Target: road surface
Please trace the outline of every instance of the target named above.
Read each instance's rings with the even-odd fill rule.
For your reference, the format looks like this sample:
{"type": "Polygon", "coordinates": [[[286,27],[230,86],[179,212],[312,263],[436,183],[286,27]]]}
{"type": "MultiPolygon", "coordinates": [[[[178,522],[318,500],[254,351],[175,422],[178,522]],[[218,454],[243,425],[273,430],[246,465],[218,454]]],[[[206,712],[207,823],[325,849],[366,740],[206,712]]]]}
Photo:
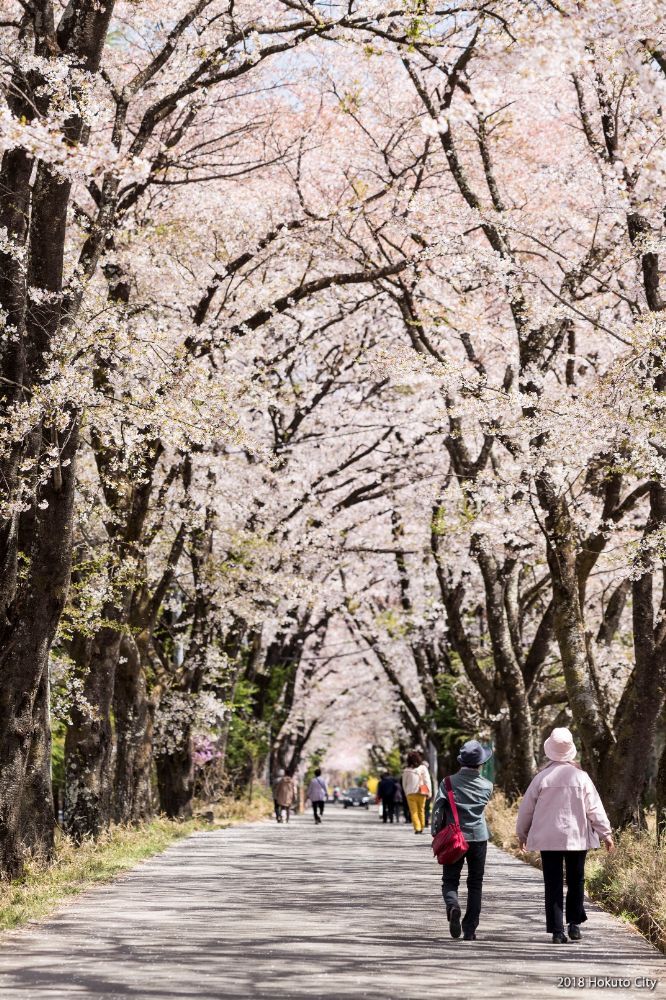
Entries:
{"type": "Polygon", "coordinates": [[[491,998],[542,1000],[552,997],[666,997],[666,959],[623,923],[591,906],[582,942],[555,947],[543,927],[541,873],[491,847],[489,852],[482,919],[476,943],[451,940],[440,894],[440,868],[432,858],[429,835],[415,836],[407,826],[381,825],[375,810],[344,810],[328,805],[322,825],[316,828],[309,814],[284,825],[261,823],[193,835],[109,885],[87,892],[44,923],[0,937],[0,997],[4,1000],[80,1000],[84,998],[141,998],[146,1000],[336,998],[375,998],[385,1000],[487,1000],[491,998]]]}

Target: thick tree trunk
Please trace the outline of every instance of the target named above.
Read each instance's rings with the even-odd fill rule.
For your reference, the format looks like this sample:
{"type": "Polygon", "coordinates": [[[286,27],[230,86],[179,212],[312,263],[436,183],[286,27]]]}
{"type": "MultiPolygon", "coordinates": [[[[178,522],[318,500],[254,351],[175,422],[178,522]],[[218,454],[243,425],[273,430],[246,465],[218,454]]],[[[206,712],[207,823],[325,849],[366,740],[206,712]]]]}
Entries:
{"type": "MultiPolygon", "coordinates": [[[[111,773],[113,742],[111,714],[115,675],[119,654],[121,635],[117,628],[104,627],[91,637],[75,637],[73,655],[83,685],[83,700],[85,708],[74,707],[65,740],[65,795],[64,818],[66,831],[78,840],[86,836],[96,836],[107,827],[111,819],[112,779],[111,773]]],[[[102,616],[108,620],[118,615],[116,607],[106,606],[102,616]]]]}
{"type": "MultiPolygon", "coordinates": [[[[660,616],[655,625],[652,560],[647,558],[643,574],[632,581],[632,604],[634,655],[634,667],[622,695],[614,720],[615,743],[609,747],[603,759],[599,777],[600,791],[606,803],[612,824],[617,827],[645,825],[643,802],[648,780],[651,757],[654,751],[658,721],[666,699],[666,627],[661,619],[666,606],[666,592],[662,592],[660,616]]],[[[648,543],[666,521],[666,490],[655,482],[650,489],[650,516],[645,529],[645,538],[648,543]]],[[[664,578],[662,586],[666,588],[666,573],[661,573],[664,578]]]]}
{"type": "Polygon", "coordinates": [[[154,716],[154,708],[148,696],[145,674],[139,651],[134,642],[124,639],[121,646],[121,655],[117,670],[114,697],[116,732],[116,755],[114,785],[114,819],[121,823],[137,823],[147,819],[153,814],[152,769],[152,747],[154,716]]]}
{"type": "Polygon", "coordinates": [[[488,624],[495,663],[503,682],[503,688],[509,711],[509,721],[511,733],[510,759],[504,762],[504,791],[513,800],[523,793],[531,781],[535,770],[535,757],[530,703],[522,670],[515,653],[505,606],[504,583],[495,559],[485,550],[482,541],[478,540],[474,547],[484,581],[488,624]]]}
{"type": "Polygon", "coordinates": [[[48,661],[50,648],[66,598],[70,577],[75,475],[75,458],[78,436],[78,421],[72,419],[61,457],[70,462],[52,474],[39,496],[48,505],[34,514],[28,574],[20,583],[14,600],[7,609],[8,621],[0,636],[0,868],[7,877],[20,873],[26,848],[50,854],[53,841],[53,807],[50,777],[50,737],[48,719],[48,661]],[[26,816],[23,802],[36,810],[34,817],[26,816]]]}
{"type": "Polygon", "coordinates": [[[554,629],[559,648],[565,682],[575,726],[582,742],[584,765],[596,780],[601,760],[613,738],[609,723],[600,710],[599,695],[595,682],[594,667],[590,662],[576,561],[577,552],[576,535],[564,498],[557,495],[553,486],[544,476],[537,484],[541,504],[546,512],[547,544],[547,557],[552,586],[554,613],[554,629]]]}
{"type": "Polygon", "coordinates": [[[512,767],[512,738],[510,721],[508,717],[504,716],[493,723],[493,734],[495,777],[495,785],[511,799],[512,790],[516,787],[516,777],[512,767]]]}
{"type": "Polygon", "coordinates": [[[184,734],[181,746],[173,752],[158,755],[156,759],[156,767],[160,806],[160,810],[170,818],[178,818],[192,814],[191,802],[194,789],[194,771],[191,733],[184,734]]]}
{"type": "Polygon", "coordinates": [[[49,683],[48,670],[44,670],[33,706],[33,726],[21,801],[20,838],[23,846],[32,854],[47,859],[52,856],[54,845],[55,812],[51,781],[51,742],[49,702],[49,683]]]}

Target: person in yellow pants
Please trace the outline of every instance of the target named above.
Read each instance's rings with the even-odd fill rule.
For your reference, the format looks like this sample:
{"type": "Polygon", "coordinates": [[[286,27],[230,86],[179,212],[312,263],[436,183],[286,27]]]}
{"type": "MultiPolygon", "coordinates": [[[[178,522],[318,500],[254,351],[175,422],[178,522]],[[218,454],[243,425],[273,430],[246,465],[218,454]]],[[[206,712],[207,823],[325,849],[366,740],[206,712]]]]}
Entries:
{"type": "Polygon", "coordinates": [[[432,794],[432,785],[429,770],[423,759],[421,752],[417,750],[413,750],[408,753],[406,766],[402,774],[402,782],[404,791],[407,797],[412,823],[415,834],[422,834],[425,826],[425,804],[432,794]]]}
{"type": "Polygon", "coordinates": [[[413,826],[416,833],[422,833],[425,826],[425,808],[426,796],[421,793],[414,793],[407,796],[410,814],[413,826]]]}

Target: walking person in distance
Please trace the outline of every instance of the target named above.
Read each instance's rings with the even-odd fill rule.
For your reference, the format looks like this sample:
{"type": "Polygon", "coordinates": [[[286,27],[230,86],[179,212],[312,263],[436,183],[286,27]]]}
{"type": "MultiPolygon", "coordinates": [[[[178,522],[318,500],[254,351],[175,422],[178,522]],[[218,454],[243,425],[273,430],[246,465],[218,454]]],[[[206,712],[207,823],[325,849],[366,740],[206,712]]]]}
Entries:
{"type": "Polygon", "coordinates": [[[463,744],[457,759],[461,769],[440,783],[433,809],[431,829],[434,838],[444,826],[454,821],[454,814],[450,800],[449,782],[457,811],[460,828],[468,845],[467,851],[455,863],[443,865],[442,892],[452,938],[460,938],[462,932],[465,941],[475,940],[481,912],[482,890],[489,833],[485,818],[485,809],[493,791],[493,784],[480,774],[480,767],[492,756],[492,749],[483,746],[479,741],[473,739],[463,744]],[[462,920],[458,892],[462,869],[467,863],[467,896],[466,911],[462,920]]]}
{"type": "Polygon", "coordinates": [[[395,778],[386,771],[380,781],[377,790],[377,796],[380,800],[382,805],[382,819],[383,823],[394,823],[396,811],[396,795],[398,784],[395,778]]]}
{"type": "Polygon", "coordinates": [[[314,820],[317,825],[321,823],[324,810],[324,806],[328,795],[327,785],[321,774],[321,769],[317,768],[309,785],[307,796],[311,803],[313,808],[314,820]]]}
{"type": "Polygon", "coordinates": [[[566,727],[555,728],[544,744],[544,750],[549,762],[533,779],[521,802],[516,824],[516,831],[521,848],[541,852],[545,894],[546,928],[555,944],[581,940],[580,925],[587,920],[584,905],[584,872],[587,850],[600,847],[600,838],[609,852],[614,846],[610,824],[598,793],[589,775],[575,763],[576,749],[571,732],[566,727]],[[566,870],[567,890],[565,905],[563,897],[563,865],[566,870]],[[564,916],[568,926],[568,938],[564,928],[564,916]]]}
{"type": "Polygon", "coordinates": [[[274,805],[276,818],[278,823],[283,823],[283,815],[287,823],[289,822],[290,812],[296,797],[296,787],[294,779],[285,773],[284,769],[281,769],[275,782],[273,788],[274,805]]]}
{"type": "Polygon", "coordinates": [[[407,757],[407,764],[402,774],[402,786],[408,802],[410,815],[415,834],[422,834],[425,826],[425,804],[432,794],[432,785],[429,770],[419,750],[411,750],[407,757]]]}

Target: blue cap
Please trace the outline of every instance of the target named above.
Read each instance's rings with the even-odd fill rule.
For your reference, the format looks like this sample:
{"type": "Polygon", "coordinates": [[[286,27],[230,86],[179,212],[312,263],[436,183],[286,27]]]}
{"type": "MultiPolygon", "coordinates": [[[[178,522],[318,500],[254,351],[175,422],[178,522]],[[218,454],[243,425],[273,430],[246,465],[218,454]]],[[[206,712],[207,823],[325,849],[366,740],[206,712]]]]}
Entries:
{"type": "Polygon", "coordinates": [[[461,749],[457,759],[460,764],[473,767],[479,766],[486,762],[492,755],[493,750],[489,747],[484,747],[477,739],[473,739],[466,742],[461,749]]]}

